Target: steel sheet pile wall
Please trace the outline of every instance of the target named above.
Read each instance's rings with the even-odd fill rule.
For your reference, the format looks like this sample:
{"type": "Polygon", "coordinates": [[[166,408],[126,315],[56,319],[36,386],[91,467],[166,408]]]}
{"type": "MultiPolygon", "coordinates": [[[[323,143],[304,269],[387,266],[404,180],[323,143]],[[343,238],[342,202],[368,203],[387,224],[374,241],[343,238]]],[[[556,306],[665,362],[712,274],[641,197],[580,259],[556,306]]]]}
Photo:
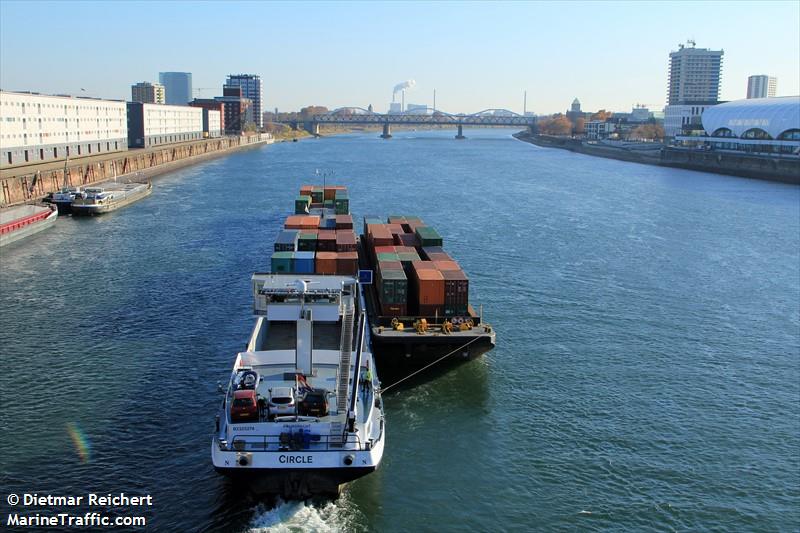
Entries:
{"type": "Polygon", "coordinates": [[[457,263],[442,249],[443,240],[436,230],[417,217],[397,215],[389,216],[385,224],[379,217],[369,215],[364,217],[365,248],[375,271],[375,284],[383,315],[401,317],[411,316],[432,317],[465,317],[469,316],[468,303],[469,279],[457,263]]]}
{"type": "Polygon", "coordinates": [[[304,185],[295,199],[295,214],[287,217],[284,225],[285,229],[277,235],[271,260],[271,271],[278,273],[295,273],[349,275],[357,275],[358,267],[357,240],[353,229],[353,221],[349,211],[349,197],[344,186],[324,186],[304,185]]]}

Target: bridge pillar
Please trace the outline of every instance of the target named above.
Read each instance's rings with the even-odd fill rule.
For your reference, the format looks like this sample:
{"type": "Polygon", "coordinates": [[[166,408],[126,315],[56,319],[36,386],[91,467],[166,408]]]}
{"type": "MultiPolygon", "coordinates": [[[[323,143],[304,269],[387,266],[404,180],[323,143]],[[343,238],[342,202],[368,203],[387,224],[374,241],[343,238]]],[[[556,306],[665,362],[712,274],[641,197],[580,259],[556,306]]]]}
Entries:
{"type": "Polygon", "coordinates": [[[320,137],[320,127],[319,123],[315,122],[304,122],[304,128],[307,132],[316,137],[320,137]]]}
{"type": "Polygon", "coordinates": [[[460,123],[458,126],[458,132],[456,136],[455,135],[455,139],[461,140],[466,138],[463,134],[463,127],[460,123]]]}
{"type": "Polygon", "coordinates": [[[390,124],[386,123],[383,126],[383,132],[381,136],[380,137],[384,139],[388,139],[392,137],[390,124]]]}

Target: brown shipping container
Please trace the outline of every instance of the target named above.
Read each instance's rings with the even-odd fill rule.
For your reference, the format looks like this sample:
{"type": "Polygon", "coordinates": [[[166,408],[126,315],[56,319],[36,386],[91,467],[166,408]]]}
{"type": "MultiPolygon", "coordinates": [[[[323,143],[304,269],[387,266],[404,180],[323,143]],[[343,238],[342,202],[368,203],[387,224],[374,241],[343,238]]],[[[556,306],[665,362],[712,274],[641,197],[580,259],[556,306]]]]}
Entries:
{"type": "Polygon", "coordinates": [[[378,271],[393,270],[403,270],[401,261],[380,261],[378,264],[378,271]]]}
{"type": "Polygon", "coordinates": [[[398,235],[406,233],[400,224],[387,224],[387,226],[392,235],[398,235]]]}
{"type": "Polygon", "coordinates": [[[300,195],[304,195],[311,196],[311,193],[314,187],[313,185],[302,185],[300,189],[300,195]]]}
{"type": "Polygon", "coordinates": [[[337,268],[336,273],[340,275],[357,275],[358,271],[358,256],[357,252],[341,252],[337,254],[336,264],[337,268]]]}
{"type": "Polygon", "coordinates": [[[328,186],[324,187],[324,200],[335,200],[335,195],[337,190],[346,190],[346,186],[335,185],[333,186],[328,186]]]}
{"type": "Polygon", "coordinates": [[[454,259],[445,252],[429,252],[426,254],[428,260],[433,261],[454,261],[454,259]]]}
{"type": "Polygon", "coordinates": [[[408,316],[406,304],[385,304],[381,303],[381,314],[384,316],[391,316],[395,317],[408,316]]]}
{"type": "Polygon", "coordinates": [[[443,309],[443,305],[427,305],[419,304],[419,311],[418,315],[424,317],[444,317],[443,309]]]}
{"type": "Polygon", "coordinates": [[[336,227],[337,230],[342,229],[353,229],[353,220],[352,215],[348,214],[348,215],[335,215],[336,227]]]}
{"type": "Polygon", "coordinates": [[[373,246],[393,246],[394,242],[392,234],[385,225],[370,224],[369,229],[369,238],[373,246]]]}
{"type": "Polygon", "coordinates": [[[417,268],[417,265],[421,262],[414,262],[414,275],[416,282],[417,301],[421,307],[427,305],[442,305],[444,302],[444,278],[441,272],[435,269],[417,268]]]}
{"type": "Polygon", "coordinates": [[[375,246],[374,248],[374,252],[375,254],[384,253],[395,253],[396,251],[394,246],[375,246]]]}
{"type": "Polygon", "coordinates": [[[337,270],[337,262],[338,254],[335,252],[317,252],[315,259],[315,273],[320,274],[336,274],[337,270]]]}
{"type": "Polygon", "coordinates": [[[303,216],[303,222],[302,220],[303,229],[317,229],[320,221],[320,217],[316,215],[311,216],[303,216]]]}
{"type": "Polygon", "coordinates": [[[422,269],[437,270],[433,262],[429,261],[425,261],[420,260],[420,261],[412,261],[412,267],[415,271],[422,269]]]}
{"type": "Polygon", "coordinates": [[[394,240],[396,245],[414,248],[418,245],[418,240],[416,234],[405,233],[401,234],[394,234],[394,240]]]}
{"type": "Polygon", "coordinates": [[[327,252],[337,252],[337,247],[336,240],[337,238],[335,230],[319,230],[317,240],[317,250],[327,252]]]}
{"type": "Polygon", "coordinates": [[[469,282],[467,277],[462,270],[456,271],[451,270],[442,272],[444,279],[444,302],[445,306],[466,306],[468,303],[469,282]]]}
{"type": "Polygon", "coordinates": [[[461,269],[457,262],[450,260],[434,260],[432,261],[438,270],[443,271],[460,271],[461,269]]]}
{"type": "Polygon", "coordinates": [[[357,251],[356,240],[355,235],[352,231],[345,230],[341,231],[336,231],[336,252],[353,252],[357,251]]]}

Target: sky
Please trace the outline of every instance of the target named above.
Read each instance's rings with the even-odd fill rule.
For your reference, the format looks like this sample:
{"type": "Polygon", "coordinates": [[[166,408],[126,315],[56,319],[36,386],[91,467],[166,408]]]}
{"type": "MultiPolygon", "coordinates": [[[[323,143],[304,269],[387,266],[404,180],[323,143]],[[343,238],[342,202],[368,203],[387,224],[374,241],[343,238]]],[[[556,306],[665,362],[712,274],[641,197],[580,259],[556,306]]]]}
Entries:
{"type": "Polygon", "coordinates": [[[541,114],[565,111],[576,96],[585,110],[629,111],[636,103],[662,110],[666,100],[669,53],[691,38],[699,48],[724,49],[721,100],[744,99],[749,74],[776,75],[778,96],[800,95],[800,1],[718,2],[372,2],[114,1],[66,2],[0,0],[0,85],[2,89],[129,99],[132,83],[158,80],[159,71],[192,71],[195,96],[208,98],[220,94],[227,73],[259,73],[264,83],[264,109],[296,110],[306,105],[374,107],[377,112],[387,110],[395,84],[413,78],[417,85],[406,93],[405,102],[432,105],[435,90],[437,109],[455,113],[497,108],[523,112],[523,95],[527,92],[527,110],[541,114]]]}

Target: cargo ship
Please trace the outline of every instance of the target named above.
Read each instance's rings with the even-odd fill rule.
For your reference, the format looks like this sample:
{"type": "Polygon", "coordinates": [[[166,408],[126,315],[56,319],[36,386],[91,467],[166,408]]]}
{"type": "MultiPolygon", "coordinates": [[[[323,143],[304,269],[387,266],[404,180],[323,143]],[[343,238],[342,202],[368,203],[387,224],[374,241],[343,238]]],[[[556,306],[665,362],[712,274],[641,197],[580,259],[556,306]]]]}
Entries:
{"type": "Polygon", "coordinates": [[[107,213],[128,205],[149,195],[152,191],[152,183],[148,182],[132,182],[107,182],[96,185],[85,187],[83,191],[74,196],[71,205],[71,214],[76,215],[94,215],[107,213]]]}
{"type": "Polygon", "coordinates": [[[58,211],[55,206],[27,205],[21,205],[0,210],[0,247],[10,244],[37,233],[52,226],[58,217],[58,211]]]}
{"type": "Polygon", "coordinates": [[[303,499],[316,495],[336,497],[343,484],[373,472],[381,463],[385,442],[383,404],[370,346],[363,296],[358,280],[353,276],[258,273],[252,276],[256,324],[245,351],[237,355],[216,425],[211,445],[212,462],[217,471],[245,484],[257,494],[273,494],[292,499],[303,499]]]}
{"type": "Polygon", "coordinates": [[[364,217],[363,234],[356,236],[349,208],[349,195],[345,187],[304,185],[295,201],[295,214],[287,218],[283,230],[276,240],[271,260],[272,272],[359,275],[363,285],[373,349],[380,374],[384,379],[395,379],[435,363],[449,364],[475,358],[495,347],[495,331],[469,303],[469,279],[455,260],[444,251],[442,238],[435,229],[414,216],[392,216],[385,220],[372,216],[364,217]]]}

